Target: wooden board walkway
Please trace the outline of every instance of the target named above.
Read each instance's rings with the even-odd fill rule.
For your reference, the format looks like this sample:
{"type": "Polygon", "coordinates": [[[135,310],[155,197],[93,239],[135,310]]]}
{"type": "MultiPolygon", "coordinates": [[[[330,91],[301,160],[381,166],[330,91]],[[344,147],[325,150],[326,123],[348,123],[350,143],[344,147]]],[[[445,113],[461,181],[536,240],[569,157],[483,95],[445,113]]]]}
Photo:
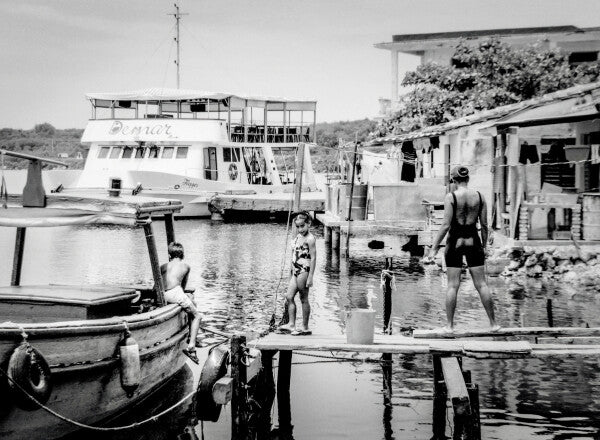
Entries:
{"type": "Polygon", "coordinates": [[[350,222],[350,227],[348,221],[340,218],[329,213],[321,213],[316,215],[317,220],[322,223],[325,227],[339,229],[339,232],[345,235],[349,233],[351,237],[364,236],[368,237],[383,234],[417,235],[419,231],[425,230],[426,225],[426,221],[402,221],[380,220],[354,220],[350,222]]]}
{"type": "Polygon", "coordinates": [[[413,337],[417,339],[426,338],[424,339],[439,338],[452,339],[474,337],[495,337],[518,336],[554,336],[589,337],[600,336],[600,328],[566,327],[516,327],[508,328],[500,328],[498,331],[492,332],[487,329],[457,329],[452,333],[445,333],[442,329],[422,330],[413,330],[413,337]]]}
{"type": "MultiPolygon", "coordinates": [[[[230,194],[218,194],[213,197],[210,202],[211,208],[221,212],[227,210],[248,211],[280,212],[289,210],[294,200],[294,193],[289,193],[281,192],[277,193],[230,194]]],[[[319,191],[312,192],[302,192],[302,209],[308,211],[324,211],[325,207],[325,196],[323,192],[319,191]]]]}
{"type": "MultiPolygon", "coordinates": [[[[432,339],[416,338],[400,335],[375,335],[374,343],[369,345],[348,344],[344,335],[332,335],[316,334],[308,336],[296,336],[271,333],[265,337],[254,340],[248,342],[248,346],[259,350],[278,351],[294,351],[298,350],[317,351],[334,351],[401,354],[437,354],[441,353],[482,359],[503,358],[542,357],[553,356],[584,355],[595,356],[600,355],[600,344],[537,344],[526,341],[485,341],[453,339],[432,339]]],[[[586,330],[600,331],[600,329],[581,329],[586,330]]],[[[551,329],[545,334],[554,334],[551,329]]],[[[543,334],[540,329],[536,334],[543,334]]]]}

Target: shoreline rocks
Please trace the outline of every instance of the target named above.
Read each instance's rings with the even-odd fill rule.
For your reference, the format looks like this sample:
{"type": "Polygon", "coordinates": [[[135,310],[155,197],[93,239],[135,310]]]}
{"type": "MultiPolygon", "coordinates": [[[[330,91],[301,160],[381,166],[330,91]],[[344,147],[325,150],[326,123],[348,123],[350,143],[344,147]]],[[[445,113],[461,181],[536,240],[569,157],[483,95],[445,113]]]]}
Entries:
{"type": "Polygon", "coordinates": [[[546,247],[542,248],[524,247],[508,247],[496,249],[488,261],[488,269],[491,275],[495,273],[503,277],[539,278],[542,282],[566,283],[589,290],[600,291],[600,255],[595,252],[580,250],[574,247],[546,247]]]}

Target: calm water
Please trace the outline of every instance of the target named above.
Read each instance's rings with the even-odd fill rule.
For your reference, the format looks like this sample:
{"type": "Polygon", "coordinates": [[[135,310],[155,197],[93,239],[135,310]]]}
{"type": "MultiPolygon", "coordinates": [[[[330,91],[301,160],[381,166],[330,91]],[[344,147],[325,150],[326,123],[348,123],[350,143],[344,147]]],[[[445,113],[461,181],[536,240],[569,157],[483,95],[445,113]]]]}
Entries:
{"type": "MultiPolygon", "coordinates": [[[[381,367],[377,364],[359,361],[352,363],[323,363],[321,359],[294,354],[291,390],[292,421],[295,439],[431,439],[432,399],[431,359],[427,355],[394,357],[392,407],[387,409],[383,403],[381,367]]],[[[472,371],[474,382],[479,384],[482,416],[482,437],[486,439],[600,439],[600,369],[598,359],[577,357],[570,359],[479,361],[465,359],[464,366],[472,371]]],[[[192,266],[189,284],[197,288],[196,294],[210,324],[225,330],[260,330],[266,328],[274,308],[274,297],[283,261],[286,227],[280,224],[225,224],[206,221],[179,221],[176,225],[178,238],[186,247],[186,258],[192,266]]],[[[151,274],[142,231],[123,227],[29,229],[22,283],[112,283],[151,282],[151,274]]],[[[356,253],[348,262],[325,251],[321,230],[316,229],[318,257],[315,285],[311,292],[311,325],[316,332],[343,334],[343,312],[346,307],[371,307],[378,311],[377,329],[381,328],[382,295],[379,283],[383,260],[382,254],[367,249],[366,241],[352,242],[356,253]]],[[[498,317],[501,325],[522,326],[547,325],[546,299],[553,299],[554,326],[600,326],[599,304],[593,296],[573,296],[569,290],[547,289],[535,284],[519,290],[497,278],[492,280],[498,317]]],[[[406,259],[395,259],[396,286],[393,308],[394,327],[436,328],[444,323],[443,293],[445,277],[437,271],[424,271],[416,262],[406,259]]],[[[163,439],[192,438],[190,431],[208,440],[230,439],[230,407],[223,410],[218,424],[194,425],[189,407],[184,407],[150,427],[115,438],[140,439],[163,439]]],[[[485,326],[485,314],[470,283],[465,283],[460,293],[457,314],[457,327],[485,326]]],[[[176,401],[188,391],[188,372],[182,371],[169,389],[145,405],[132,419],[136,420],[176,401]]],[[[0,283],[9,284],[14,231],[1,229],[0,244],[5,258],[0,261],[0,283]]],[[[156,229],[160,255],[166,255],[162,222],[156,222],[156,229]]],[[[280,299],[286,283],[284,279],[279,289],[280,299]]]]}

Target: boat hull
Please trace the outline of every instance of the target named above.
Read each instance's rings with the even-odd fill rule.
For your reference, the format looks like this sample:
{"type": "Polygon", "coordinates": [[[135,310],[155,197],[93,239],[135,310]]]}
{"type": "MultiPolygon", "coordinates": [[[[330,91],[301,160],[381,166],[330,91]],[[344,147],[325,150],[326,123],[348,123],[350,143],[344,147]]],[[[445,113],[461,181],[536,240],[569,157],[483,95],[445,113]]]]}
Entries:
{"type": "MultiPolygon", "coordinates": [[[[127,409],[148,396],[184,366],[186,360],[181,350],[185,347],[188,330],[186,315],[179,306],[170,305],[154,311],[127,317],[64,323],[34,324],[23,326],[31,344],[40,351],[51,367],[52,392],[46,406],[66,418],[89,425],[95,425],[127,409]],[[120,361],[116,356],[118,345],[123,337],[125,325],[125,321],[140,348],[141,382],[130,398],[121,385],[120,361]]],[[[56,439],[80,428],[70,423],[63,421],[41,408],[33,411],[21,410],[9,396],[0,402],[0,439],[56,439]]],[[[0,327],[0,359],[4,372],[12,351],[20,342],[20,331],[8,323],[2,323],[0,327]]],[[[7,377],[2,377],[2,388],[7,386],[7,377]]]]}

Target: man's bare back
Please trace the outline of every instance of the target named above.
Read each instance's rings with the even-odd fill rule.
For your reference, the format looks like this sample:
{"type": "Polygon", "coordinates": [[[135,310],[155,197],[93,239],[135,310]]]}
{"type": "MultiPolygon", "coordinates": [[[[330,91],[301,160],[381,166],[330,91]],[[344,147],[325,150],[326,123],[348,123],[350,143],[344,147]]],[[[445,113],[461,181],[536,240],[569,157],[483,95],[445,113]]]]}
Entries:
{"type": "Polygon", "coordinates": [[[165,290],[170,290],[180,285],[185,290],[190,269],[189,265],[176,257],[167,263],[161,266],[161,274],[163,278],[164,286],[165,290]]]}

